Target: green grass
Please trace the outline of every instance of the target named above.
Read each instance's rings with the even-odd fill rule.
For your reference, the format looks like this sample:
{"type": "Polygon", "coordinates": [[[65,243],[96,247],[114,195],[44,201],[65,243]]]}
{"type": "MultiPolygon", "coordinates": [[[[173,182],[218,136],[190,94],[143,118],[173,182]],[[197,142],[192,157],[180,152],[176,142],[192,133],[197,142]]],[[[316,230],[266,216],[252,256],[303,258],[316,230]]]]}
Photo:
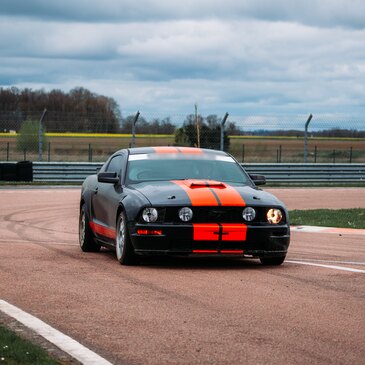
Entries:
{"type": "Polygon", "coordinates": [[[0,364],[13,365],[56,365],[60,363],[50,357],[49,356],[46,351],[28,341],[24,340],[16,335],[16,334],[5,328],[0,325],[0,364]]]}
{"type": "Polygon", "coordinates": [[[354,209],[341,209],[337,210],[327,209],[301,210],[293,210],[289,212],[290,220],[291,225],[303,225],[320,226],[331,227],[348,228],[365,229],[365,209],[359,208],[354,209]]]}

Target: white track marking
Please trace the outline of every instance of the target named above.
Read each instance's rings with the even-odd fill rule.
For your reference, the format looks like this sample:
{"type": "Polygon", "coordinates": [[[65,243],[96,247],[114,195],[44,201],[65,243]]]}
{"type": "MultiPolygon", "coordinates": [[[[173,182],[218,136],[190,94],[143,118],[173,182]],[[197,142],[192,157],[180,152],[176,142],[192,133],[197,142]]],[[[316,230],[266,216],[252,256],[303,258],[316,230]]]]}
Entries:
{"type": "Polygon", "coordinates": [[[290,229],[294,232],[318,233],[326,233],[344,235],[344,234],[365,235],[365,229],[343,228],[330,227],[314,226],[291,226],[290,229]]]}
{"type": "Polygon", "coordinates": [[[365,273],[365,270],[349,268],[340,266],[332,265],[327,265],[315,263],[298,261],[287,260],[284,262],[291,263],[305,265],[321,267],[326,268],[339,270],[344,271],[348,271],[358,273],[365,273]]]}
{"type": "Polygon", "coordinates": [[[55,329],[39,319],[29,314],[5,301],[0,299],[0,310],[9,316],[15,319],[24,325],[37,333],[83,364],[90,365],[112,365],[112,364],[100,356],[93,352],[70,337],[55,329]]]}
{"type": "Polygon", "coordinates": [[[292,261],[298,261],[319,262],[330,263],[330,264],[334,263],[337,264],[354,265],[358,265],[362,266],[365,265],[365,262],[361,262],[345,261],[327,260],[313,259],[309,259],[293,258],[292,261]]]}

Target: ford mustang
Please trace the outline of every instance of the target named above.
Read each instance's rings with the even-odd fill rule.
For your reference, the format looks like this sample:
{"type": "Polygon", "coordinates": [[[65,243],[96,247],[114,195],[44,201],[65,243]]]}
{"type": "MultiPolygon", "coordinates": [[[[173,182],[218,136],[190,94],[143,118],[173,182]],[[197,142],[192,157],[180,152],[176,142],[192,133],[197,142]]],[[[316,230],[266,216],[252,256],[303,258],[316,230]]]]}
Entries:
{"type": "Polygon", "coordinates": [[[83,252],[97,252],[103,246],[114,249],[119,262],[125,265],[136,264],[140,255],[217,255],[259,258],[263,265],[279,265],[284,262],[290,241],[290,231],[288,213],[284,204],[271,194],[257,187],[265,183],[264,175],[249,175],[239,163],[229,154],[221,151],[186,147],[143,147],[119,150],[112,155],[95,175],[88,176],[82,185],[79,221],[79,243],[83,252]]]}

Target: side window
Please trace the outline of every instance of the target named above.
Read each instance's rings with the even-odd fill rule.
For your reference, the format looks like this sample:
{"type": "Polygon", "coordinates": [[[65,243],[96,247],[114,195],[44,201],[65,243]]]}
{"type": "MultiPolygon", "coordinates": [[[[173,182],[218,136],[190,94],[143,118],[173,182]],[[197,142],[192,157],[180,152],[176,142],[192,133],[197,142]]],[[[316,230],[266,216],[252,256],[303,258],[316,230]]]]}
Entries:
{"type": "Polygon", "coordinates": [[[122,166],[122,163],[123,157],[119,155],[117,155],[111,159],[106,169],[106,172],[117,172],[118,175],[120,175],[122,166]]]}

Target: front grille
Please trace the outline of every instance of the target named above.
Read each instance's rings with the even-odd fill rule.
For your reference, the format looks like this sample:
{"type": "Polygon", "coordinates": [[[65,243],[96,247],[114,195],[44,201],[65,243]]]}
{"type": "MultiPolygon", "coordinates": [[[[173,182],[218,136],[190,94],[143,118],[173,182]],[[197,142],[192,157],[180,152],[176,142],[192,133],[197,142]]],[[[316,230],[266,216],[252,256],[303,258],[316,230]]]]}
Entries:
{"type": "MultiPolygon", "coordinates": [[[[246,223],[253,226],[258,225],[271,225],[267,223],[266,214],[269,207],[254,207],[256,211],[256,218],[251,222],[245,222],[242,217],[242,212],[245,207],[226,207],[214,206],[212,207],[190,207],[193,211],[193,220],[187,223],[246,223]]],[[[185,224],[180,219],[178,215],[179,210],[182,207],[169,207],[165,208],[158,208],[159,216],[156,223],[179,224],[185,224]]],[[[138,221],[140,223],[144,223],[140,213],[138,221]]],[[[278,226],[286,223],[285,215],[282,222],[278,226]]]]}
{"type": "MultiPolygon", "coordinates": [[[[243,221],[242,216],[242,208],[240,207],[193,207],[193,216],[192,223],[213,223],[217,222],[228,223],[235,223],[243,221]]],[[[178,212],[180,208],[166,208],[165,221],[167,223],[181,223],[181,222],[178,216],[178,212]]]]}

